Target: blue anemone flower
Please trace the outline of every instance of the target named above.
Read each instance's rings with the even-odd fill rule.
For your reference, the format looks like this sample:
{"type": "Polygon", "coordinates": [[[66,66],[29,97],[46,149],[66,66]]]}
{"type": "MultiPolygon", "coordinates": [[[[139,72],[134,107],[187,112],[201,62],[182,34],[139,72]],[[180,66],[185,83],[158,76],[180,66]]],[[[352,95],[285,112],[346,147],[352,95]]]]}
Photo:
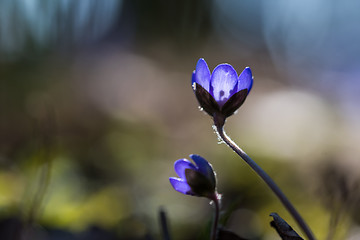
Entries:
{"type": "Polygon", "coordinates": [[[175,190],[181,193],[189,195],[206,197],[212,199],[215,193],[216,196],[216,179],[215,174],[211,165],[207,160],[198,155],[193,154],[189,157],[194,161],[195,165],[190,161],[186,159],[178,159],[174,164],[175,173],[176,172],[180,178],[175,178],[173,177],[169,178],[171,184],[175,190]]]}
{"type": "Polygon", "coordinates": [[[253,76],[250,68],[246,67],[239,76],[233,67],[228,64],[221,64],[216,67],[211,74],[207,64],[203,58],[200,58],[192,75],[192,86],[198,101],[203,110],[213,117],[216,115],[221,115],[224,119],[230,116],[243,104],[253,85],[253,76]]]}

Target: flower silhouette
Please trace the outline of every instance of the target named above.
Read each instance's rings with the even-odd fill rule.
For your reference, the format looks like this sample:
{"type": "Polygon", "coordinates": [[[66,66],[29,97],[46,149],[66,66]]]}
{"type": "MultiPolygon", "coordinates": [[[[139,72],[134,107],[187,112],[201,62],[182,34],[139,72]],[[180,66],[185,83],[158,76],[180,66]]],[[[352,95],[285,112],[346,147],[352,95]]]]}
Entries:
{"type": "Polygon", "coordinates": [[[190,155],[190,158],[194,161],[195,165],[190,161],[186,159],[180,159],[175,162],[174,167],[175,171],[180,178],[175,178],[173,177],[169,178],[171,184],[175,190],[181,193],[189,195],[206,197],[212,199],[216,196],[216,179],[215,174],[212,167],[210,163],[200,156],[198,155],[190,155]]]}
{"type": "Polygon", "coordinates": [[[200,58],[198,62],[195,70],[192,75],[192,86],[198,101],[203,110],[213,117],[216,115],[225,118],[230,116],[243,104],[253,85],[253,76],[250,68],[246,67],[239,76],[233,67],[228,64],[221,64],[216,67],[211,74],[207,64],[204,59],[200,58]]]}

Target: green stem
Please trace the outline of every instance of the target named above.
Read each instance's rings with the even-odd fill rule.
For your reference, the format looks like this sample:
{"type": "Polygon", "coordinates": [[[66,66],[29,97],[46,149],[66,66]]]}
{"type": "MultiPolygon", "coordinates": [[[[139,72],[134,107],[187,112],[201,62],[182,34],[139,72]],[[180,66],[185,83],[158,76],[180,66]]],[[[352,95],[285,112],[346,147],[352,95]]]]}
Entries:
{"type": "Polygon", "coordinates": [[[299,213],[291,203],[281,190],[266,172],[253,160],[238,146],[228,137],[224,131],[222,124],[218,124],[215,120],[215,125],[218,133],[221,139],[251,167],[265,182],[275,194],[279,199],[295,220],[308,238],[310,240],[316,240],[312,232],[308,226],[299,213]]]}

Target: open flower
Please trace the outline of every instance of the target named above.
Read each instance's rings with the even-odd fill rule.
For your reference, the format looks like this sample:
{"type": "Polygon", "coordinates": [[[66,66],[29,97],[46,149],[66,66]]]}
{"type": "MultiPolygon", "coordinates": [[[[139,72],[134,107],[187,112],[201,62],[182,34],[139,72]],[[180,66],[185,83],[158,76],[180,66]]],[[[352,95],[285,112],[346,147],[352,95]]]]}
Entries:
{"type": "Polygon", "coordinates": [[[200,156],[198,155],[190,155],[190,157],[195,163],[195,165],[190,161],[186,159],[180,159],[175,162],[174,167],[175,171],[180,178],[175,178],[173,177],[169,178],[171,184],[175,190],[181,193],[189,195],[206,197],[212,200],[216,194],[216,179],[215,174],[212,167],[210,163],[200,156]]]}
{"type": "Polygon", "coordinates": [[[216,115],[225,118],[230,116],[243,104],[253,85],[253,76],[250,68],[246,67],[239,76],[233,67],[228,64],[221,64],[216,67],[211,74],[207,64],[204,59],[200,58],[198,62],[195,70],[192,75],[192,86],[198,101],[203,110],[213,117],[216,115]]]}

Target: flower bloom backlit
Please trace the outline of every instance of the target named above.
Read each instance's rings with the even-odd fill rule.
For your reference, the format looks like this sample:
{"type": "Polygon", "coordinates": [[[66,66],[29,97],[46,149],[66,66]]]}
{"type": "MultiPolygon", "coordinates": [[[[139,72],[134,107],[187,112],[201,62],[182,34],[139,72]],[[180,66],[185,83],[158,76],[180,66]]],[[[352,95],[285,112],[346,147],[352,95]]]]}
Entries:
{"type": "Polygon", "coordinates": [[[210,163],[200,156],[198,155],[190,155],[190,158],[194,161],[195,165],[190,161],[186,159],[180,159],[175,162],[174,167],[175,171],[180,178],[175,178],[173,177],[169,178],[171,184],[175,190],[181,193],[189,195],[205,197],[212,199],[216,194],[216,179],[215,174],[212,167],[210,163]]]}
{"type": "Polygon", "coordinates": [[[216,67],[211,74],[207,64],[204,59],[200,58],[198,62],[195,70],[192,75],[192,86],[198,101],[203,110],[213,117],[221,115],[224,118],[231,116],[244,102],[252,87],[253,83],[253,76],[250,68],[246,67],[239,76],[233,67],[228,64],[221,64],[216,67]]]}

